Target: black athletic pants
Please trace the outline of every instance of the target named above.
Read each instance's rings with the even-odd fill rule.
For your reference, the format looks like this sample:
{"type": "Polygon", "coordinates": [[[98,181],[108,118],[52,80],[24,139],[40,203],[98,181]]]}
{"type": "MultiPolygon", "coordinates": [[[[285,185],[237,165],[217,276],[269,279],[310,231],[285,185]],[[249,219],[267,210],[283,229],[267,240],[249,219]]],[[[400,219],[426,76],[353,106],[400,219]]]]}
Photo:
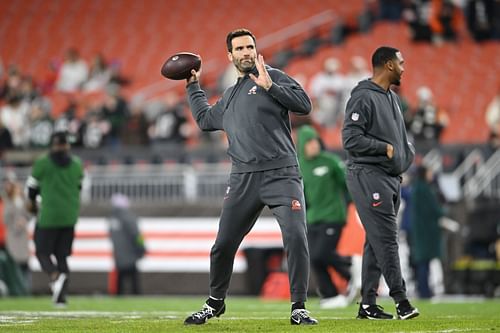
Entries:
{"type": "Polygon", "coordinates": [[[329,270],[330,267],[334,269],[346,280],[350,280],[350,272],[351,258],[348,256],[342,256],[337,251],[337,246],[340,239],[344,224],[326,223],[315,223],[308,225],[308,241],[310,253],[311,264],[318,287],[319,294],[323,298],[330,298],[338,295],[338,291],[332,280],[329,270]]]}
{"type": "Polygon", "coordinates": [[[50,276],[55,272],[64,273],[69,274],[69,268],[67,262],[67,258],[71,253],[74,236],[74,227],[54,228],[40,228],[37,224],[35,228],[34,239],[36,250],[36,255],[40,263],[42,270],[50,276]],[[56,261],[55,265],[50,255],[54,255],[56,261]]]}

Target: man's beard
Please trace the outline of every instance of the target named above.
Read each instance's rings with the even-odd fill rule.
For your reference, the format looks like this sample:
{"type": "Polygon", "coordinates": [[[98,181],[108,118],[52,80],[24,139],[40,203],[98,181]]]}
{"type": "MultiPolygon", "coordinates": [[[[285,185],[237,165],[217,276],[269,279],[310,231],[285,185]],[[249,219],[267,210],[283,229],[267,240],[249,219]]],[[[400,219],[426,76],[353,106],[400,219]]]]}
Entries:
{"type": "Polygon", "coordinates": [[[400,86],[401,82],[401,75],[400,75],[397,77],[393,78],[392,82],[390,83],[397,86],[400,86]]]}
{"type": "Polygon", "coordinates": [[[233,61],[233,63],[239,72],[242,73],[247,74],[251,72],[255,65],[255,62],[251,59],[243,59],[240,61],[233,61]],[[249,60],[250,62],[251,63],[246,63],[244,67],[243,65],[243,61],[245,60],[249,60]]]}

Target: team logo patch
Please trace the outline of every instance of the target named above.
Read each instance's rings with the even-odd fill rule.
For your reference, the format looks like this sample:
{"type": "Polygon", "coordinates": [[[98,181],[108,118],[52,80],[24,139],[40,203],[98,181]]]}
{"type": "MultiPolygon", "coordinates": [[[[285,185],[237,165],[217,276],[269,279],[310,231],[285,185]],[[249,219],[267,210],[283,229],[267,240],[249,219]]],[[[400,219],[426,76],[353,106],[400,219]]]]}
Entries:
{"type": "Polygon", "coordinates": [[[378,192],[374,192],[372,195],[372,197],[374,201],[373,203],[372,201],[372,206],[375,207],[377,207],[381,205],[382,203],[382,201],[380,201],[380,194],[378,192]]]}
{"type": "Polygon", "coordinates": [[[354,112],[353,114],[352,112],[351,119],[354,121],[358,121],[359,119],[359,113],[354,112]]]}
{"type": "Polygon", "coordinates": [[[302,209],[301,204],[298,200],[292,200],[291,207],[292,210],[294,210],[298,211],[302,209]]]}
{"type": "Polygon", "coordinates": [[[257,86],[256,85],[254,86],[250,89],[249,88],[248,95],[255,95],[257,90],[257,86]]]}
{"type": "Polygon", "coordinates": [[[320,166],[313,169],[313,175],[320,177],[326,175],[328,172],[329,171],[328,166],[320,166]]]}

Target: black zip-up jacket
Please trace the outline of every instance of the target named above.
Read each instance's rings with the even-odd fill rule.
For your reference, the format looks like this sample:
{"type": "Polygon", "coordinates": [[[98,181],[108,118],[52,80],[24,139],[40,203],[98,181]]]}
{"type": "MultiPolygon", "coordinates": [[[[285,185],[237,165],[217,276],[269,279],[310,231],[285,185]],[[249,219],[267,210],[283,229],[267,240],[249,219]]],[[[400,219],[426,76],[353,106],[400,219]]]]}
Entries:
{"type": "Polygon", "coordinates": [[[342,136],[344,148],[348,153],[348,164],[359,164],[380,169],[392,176],[399,176],[409,168],[413,160],[415,152],[413,146],[408,140],[398,97],[392,90],[386,91],[381,87],[370,80],[363,80],[351,91],[351,97],[347,104],[344,125],[342,131],[342,136]],[[394,147],[394,155],[392,159],[387,158],[387,143],[394,147]]]}
{"type": "MultiPolygon", "coordinates": [[[[227,89],[219,100],[213,105],[209,105],[205,94],[196,81],[187,85],[188,99],[191,111],[200,129],[206,131],[225,130],[229,143],[227,152],[232,160],[232,173],[240,173],[275,169],[298,164],[295,148],[292,138],[289,111],[299,114],[308,114],[311,110],[311,101],[301,86],[282,71],[266,66],[273,83],[268,91],[256,85],[247,74],[239,79],[235,85],[227,89]]],[[[256,68],[252,72],[258,76],[256,68]]]]}

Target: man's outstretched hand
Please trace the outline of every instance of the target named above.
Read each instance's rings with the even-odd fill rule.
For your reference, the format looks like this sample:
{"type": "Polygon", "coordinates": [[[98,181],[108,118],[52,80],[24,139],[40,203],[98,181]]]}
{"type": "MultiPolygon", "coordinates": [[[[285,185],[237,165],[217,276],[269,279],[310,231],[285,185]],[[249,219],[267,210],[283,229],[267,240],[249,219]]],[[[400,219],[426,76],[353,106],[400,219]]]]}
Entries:
{"type": "Polygon", "coordinates": [[[265,67],[265,64],[263,56],[259,54],[255,61],[259,76],[257,78],[254,74],[250,73],[249,75],[252,80],[259,86],[266,90],[266,91],[270,89],[273,83],[270,76],[265,67]]]}

